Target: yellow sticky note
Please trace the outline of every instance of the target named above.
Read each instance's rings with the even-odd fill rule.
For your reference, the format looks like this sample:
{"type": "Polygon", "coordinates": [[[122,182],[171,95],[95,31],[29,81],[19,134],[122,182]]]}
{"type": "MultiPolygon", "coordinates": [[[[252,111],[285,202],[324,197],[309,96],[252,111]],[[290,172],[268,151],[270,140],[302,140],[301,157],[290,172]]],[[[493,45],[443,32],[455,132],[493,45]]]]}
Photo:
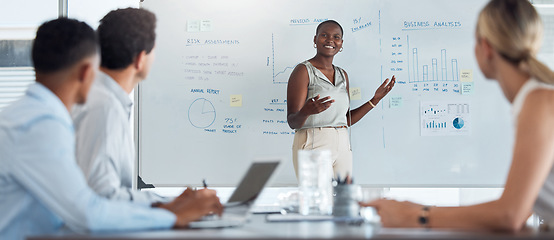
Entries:
{"type": "Polygon", "coordinates": [[[473,77],[472,70],[470,69],[462,69],[461,72],[460,77],[460,81],[463,82],[473,82],[473,77]]]}
{"type": "Polygon", "coordinates": [[[350,88],[350,100],[361,100],[361,88],[357,87],[355,88],[350,88]]]}
{"type": "Polygon", "coordinates": [[[242,107],[242,95],[230,95],[230,106],[233,107],[242,107]]]}

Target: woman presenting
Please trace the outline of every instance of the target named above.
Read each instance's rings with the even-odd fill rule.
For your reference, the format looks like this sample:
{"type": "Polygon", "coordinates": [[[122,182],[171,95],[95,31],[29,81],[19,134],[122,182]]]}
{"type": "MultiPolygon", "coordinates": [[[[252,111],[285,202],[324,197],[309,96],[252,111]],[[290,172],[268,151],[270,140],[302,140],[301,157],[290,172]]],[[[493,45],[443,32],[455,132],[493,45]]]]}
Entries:
{"type": "Polygon", "coordinates": [[[380,85],[372,99],[356,109],[350,111],[349,100],[349,83],[348,76],[342,68],[333,65],[334,56],[343,50],[343,29],[337,21],[329,20],[318,24],[314,38],[314,47],[318,51],[314,57],[297,65],[289,77],[287,92],[287,118],[289,126],[296,131],[293,144],[293,164],[298,177],[298,170],[297,151],[303,149],[310,149],[330,150],[332,154],[334,175],[345,177],[352,174],[352,155],[347,128],[357,122],[376,106],[379,102],[392,88],[395,82],[395,76],[391,80],[387,79],[380,85]]]}

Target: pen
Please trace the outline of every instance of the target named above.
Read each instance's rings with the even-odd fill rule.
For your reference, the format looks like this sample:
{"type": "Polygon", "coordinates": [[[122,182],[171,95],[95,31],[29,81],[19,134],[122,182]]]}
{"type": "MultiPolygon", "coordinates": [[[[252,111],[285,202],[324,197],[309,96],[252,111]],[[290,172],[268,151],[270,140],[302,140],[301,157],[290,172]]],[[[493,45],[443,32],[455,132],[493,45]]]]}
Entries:
{"type": "Polygon", "coordinates": [[[350,179],[348,174],[347,174],[344,181],[344,184],[350,184],[350,179]]]}
{"type": "Polygon", "coordinates": [[[203,186],[205,188],[207,188],[208,187],[205,179],[202,180],[203,186]]]}

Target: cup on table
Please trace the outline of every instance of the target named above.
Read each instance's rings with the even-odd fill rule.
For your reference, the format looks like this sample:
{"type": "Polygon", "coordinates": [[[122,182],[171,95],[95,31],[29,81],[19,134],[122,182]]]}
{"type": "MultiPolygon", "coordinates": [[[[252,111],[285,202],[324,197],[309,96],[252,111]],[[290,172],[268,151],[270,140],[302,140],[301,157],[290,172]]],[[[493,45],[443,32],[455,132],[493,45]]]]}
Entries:
{"type": "Polygon", "coordinates": [[[333,216],[340,217],[347,217],[356,218],[360,216],[360,209],[359,202],[362,197],[362,190],[361,186],[353,184],[339,184],[334,187],[335,198],[334,201],[333,212],[333,216]]]}
{"type": "Polygon", "coordinates": [[[328,150],[298,150],[299,184],[299,213],[303,215],[328,215],[332,214],[333,202],[333,188],[332,183],[333,173],[331,156],[331,152],[328,150]]]}
{"type": "MultiPolygon", "coordinates": [[[[384,189],[382,188],[362,188],[362,192],[360,202],[370,202],[384,197],[384,189]]],[[[375,208],[371,207],[362,207],[360,210],[360,215],[364,218],[366,222],[375,223],[376,223],[380,222],[380,218],[375,208]]]]}

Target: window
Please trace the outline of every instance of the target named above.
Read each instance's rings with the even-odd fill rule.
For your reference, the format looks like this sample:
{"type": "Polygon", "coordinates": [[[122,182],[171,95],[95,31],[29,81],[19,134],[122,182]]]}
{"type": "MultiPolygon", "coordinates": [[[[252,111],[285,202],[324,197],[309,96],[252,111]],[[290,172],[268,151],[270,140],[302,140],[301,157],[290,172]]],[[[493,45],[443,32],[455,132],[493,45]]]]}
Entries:
{"type": "MultiPolygon", "coordinates": [[[[29,85],[35,82],[35,74],[32,66],[31,55],[32,40],[28,38],[20,37],[24,39],[18,39],[0,40],[0,111],[5,107],[22,96],[29,85]]],[[[34,28],[29,31],[34,32],[34,28]]],[[[1,32],[8,32],[6,31],[0,31],[1,32]]]]}
{"type": "Polygon", "coordinates": [[[30,84],[34,83],[35,79],[34,71],[32,67],[31,54],[32,39],[34,38],[37,27],[44,22],[58,16],[58,0],[28,0],[24,1],[3,1],[0,10],[0,111],[5,107],[22,96],[30,84]]]}
{"type": "MultiPolygon", "coordinates": [[[[35,79],[30,53],[33,39],[35,35],[37,27],[44,22],[58,17],[60,0],[27,0],[25,1],[3,1],[0,11],[0,111],[5,107],[23,95],[29,85],[33,83],[35,79]]],[[[75,0],[64,0],[66,6],[68,6],[68,17],[84,20],[94,28],[98,25],[98,20],[106,14],[109,10],[121,7],[139,7],[139,0],[105,0],[97,1],[75,0]]]]}
{"type": "Polygon", "coordinates": [[[532,2],[540,15],[543,22],[544,32],[543,43],[538,55],[538,58],[550,67],[551,69],[554,68],[554,3],[550,0],[544,0],[540,1],[536,0],[532,2]]]}
{"type": "Polygon", "coordinates": [[[31,60],[31,50],[32,40],[0,40],[0,111],[5,107],[23,95],[28,86],[34,82],[35,78],[31,60]]]}

